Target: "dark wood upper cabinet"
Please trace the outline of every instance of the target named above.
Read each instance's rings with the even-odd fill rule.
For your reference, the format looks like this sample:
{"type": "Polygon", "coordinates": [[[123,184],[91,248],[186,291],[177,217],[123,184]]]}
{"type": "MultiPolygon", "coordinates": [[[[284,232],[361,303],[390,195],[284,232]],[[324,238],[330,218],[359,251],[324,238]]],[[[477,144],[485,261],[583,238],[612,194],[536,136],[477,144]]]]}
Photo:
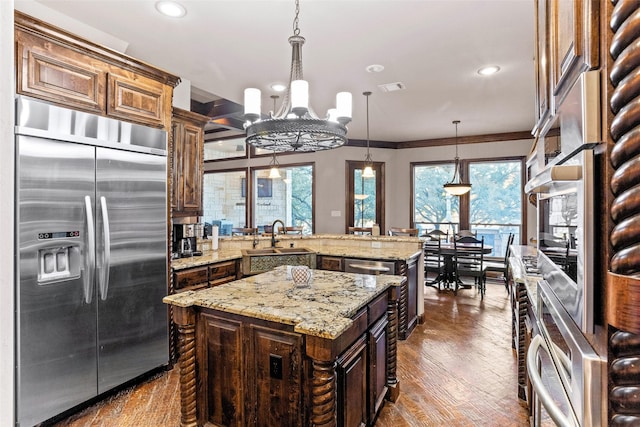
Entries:
{"type": "Polygon", "coordinates": [[[137,60],[86,40],[37,19],[15,11],[16,74],[16,93],[44,100],[66,107],[168,130],[171,122],[171,107],[173,88],[179,81],[178,77],[137,60]]]}
{"type": "Polygon", "coordinates": [[[200,114],[180,109],[174,107],[173,111],[171,155],[172,209],[174,217],[197,216],[202,216],[202,195],[204,160],[204,138],[203,129],[209,118],[200,114]]]}
{"type": "Polygon", "coordinates": [[[556,99],[558,105],[583,71],[599,67],[599,2],[595,0],[550,0],[551,15],[551,64],[553,93],[556,99]]]}

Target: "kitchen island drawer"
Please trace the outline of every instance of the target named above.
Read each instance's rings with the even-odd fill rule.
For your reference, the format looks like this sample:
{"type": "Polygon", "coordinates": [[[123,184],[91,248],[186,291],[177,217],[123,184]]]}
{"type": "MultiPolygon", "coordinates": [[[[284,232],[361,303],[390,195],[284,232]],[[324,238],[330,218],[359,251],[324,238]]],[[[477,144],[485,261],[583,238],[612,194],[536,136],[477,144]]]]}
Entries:
{"type": "Polygon", "coordinates": [[[199,285],[208,285],[208,267],[204,267],[192,268],[187,270],[179,271],[174,271],[174,286],[176,291],[194,287],[199,287],[199,285]]]}
{"type": "Polygon", "coordinates": [[[232,281],[236,279],[237,272],[238,270],[236,261],[227,261],[229,262],[224,262],[213,264],[209,266],[209,285],[213,286],[232,281]]]}

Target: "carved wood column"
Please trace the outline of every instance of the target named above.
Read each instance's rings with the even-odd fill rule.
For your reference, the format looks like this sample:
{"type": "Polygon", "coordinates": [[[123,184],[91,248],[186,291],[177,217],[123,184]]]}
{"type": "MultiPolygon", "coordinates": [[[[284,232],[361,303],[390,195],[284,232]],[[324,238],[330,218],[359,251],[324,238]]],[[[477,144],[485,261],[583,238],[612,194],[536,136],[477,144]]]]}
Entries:
{"type": "Polygon", "coordinates": [[[313,367],[312,390],[312,408],[311,421],[313,426],[322,427],[334,427],[337,425],[336,404],[336,365],[335,361],[322,361],[313,359],[312,363],[313,367]]]}
{"type": "Polygon", "coordinates": [[[195,314],[192,308],[188,308],[175,306],[173,309],[174,321],[178,328],[179,352],[180,384],[181,414],[181,427],[197,427],[196,400],[196,367],[195,314]]]}
{"type": "Polygon", "coordinates": [[[397,304],[398,306],[398,339],[403,340],[407,338],[408,320],[408,309],[407,305],[408,299],[408,282],[406,279],[400,287],[397,304]]]}
{"type": "Polygon", "coordinates": [[[611,253],[606,292],[608,333],[609,426],[625,426],[640,425],[640,222],[640,4],[636,1],[622,1],[612,0],[613,9],[611,14],[610,27],[613,32],[609,51],[612,62],[608,76],[613,89],[609,101],[611,112],[614,116],[610,128],[611,137],[614,143],[610,152],[610,159],[613,170],[609,185],[614,199],[609,208],[613,226],[610,235],[611,253]]]}
{"type": "MultiPolygon", "coordinates": [[[[386,328],[387,346],[387,399],[394,402],[398,399],[400,391],[399,383],[396,376],[397,366],[397,350],[398,328],[398,296],[399,290],[396,286],[389,290],[389,296],[387,306],[387,324],[386,328]]],[[[403,282],[406,284],[406,280],[403,282]]]]}

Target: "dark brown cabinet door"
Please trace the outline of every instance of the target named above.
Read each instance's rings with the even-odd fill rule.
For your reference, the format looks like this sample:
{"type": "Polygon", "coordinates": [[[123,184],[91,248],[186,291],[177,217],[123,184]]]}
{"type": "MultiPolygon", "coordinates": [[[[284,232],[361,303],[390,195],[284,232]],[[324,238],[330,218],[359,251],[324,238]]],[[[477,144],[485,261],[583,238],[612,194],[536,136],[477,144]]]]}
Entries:
{"type": "Polygon", "coordinates": [[[338,426],[351,427],[360,427],[366,425],[367,417],[367,347],[366,336],[362,336],[348,349],[340,356],[337,362],[337,398],[338,426]]]}
{"type": "Polygon", "coordinates": [[[302,365],[302,337],[297,334],[254,325],[247,325],[249,347],[246,352],[247,362],[246,371],[247,379],[245,386],[247,391],[246,400],[247,426],[301,426],[304,408],[302,397],[303,370],[302,365]]]}
{"type": "Polygon", "coordinates": [[[198,368],[200,372],[199,377],[207,380],[198,389],[198,401],[206,403],[198,405],[198,419],[214,425],[235,426],[246,426],[243,407],[244,403],[243,384],[244,365],[242,343],[242,326],[241,322],[225,319],[212,315],[201,313],[197,340],[205,344],[200,346],[203,362],[198,368]]]}
{"type": "Polygon", "coordinates": [[[171,171],[172,175],[172,208],[174,217],[197,216],[202,216],[202,192],[204,163],[203,159],[204,151],[204,138],[203,129],[209,117],[179,109],[174,107],[172,126],[171,171]]]}
{"type": "Polygon", "coordinates": [[[369,375],[369,425],[373,425],[376,415],[384,400],[387,390],[386,382],[387,378],[386,359],[387,359],[386,342],[386,334],[387,318],[385,314],[369,331],[368,337],[369,375]]]}

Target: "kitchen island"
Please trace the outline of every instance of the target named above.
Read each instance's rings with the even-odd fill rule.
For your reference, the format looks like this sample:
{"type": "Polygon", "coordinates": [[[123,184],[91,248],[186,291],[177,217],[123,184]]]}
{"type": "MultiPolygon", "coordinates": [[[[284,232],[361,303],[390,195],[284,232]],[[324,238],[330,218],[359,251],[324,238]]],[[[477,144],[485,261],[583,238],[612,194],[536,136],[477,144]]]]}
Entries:
{"type": "Polygon", "coordinates": [[[399,392],[396,375],[397,304],[399,290],[406,280],[403,276],[382,275],[376,276],[315,270],[310,288],[297,288],[287,276],[287,266],[268,272],[199,291],[187,291],[165,297],[164,301],[173,306],[174,320],[178,326],[180,347],[181,405],[183,426],[209,425],[332,426],[340,425],[351,426],[372,425],[385,397],[395,401],[399,392]]]}

